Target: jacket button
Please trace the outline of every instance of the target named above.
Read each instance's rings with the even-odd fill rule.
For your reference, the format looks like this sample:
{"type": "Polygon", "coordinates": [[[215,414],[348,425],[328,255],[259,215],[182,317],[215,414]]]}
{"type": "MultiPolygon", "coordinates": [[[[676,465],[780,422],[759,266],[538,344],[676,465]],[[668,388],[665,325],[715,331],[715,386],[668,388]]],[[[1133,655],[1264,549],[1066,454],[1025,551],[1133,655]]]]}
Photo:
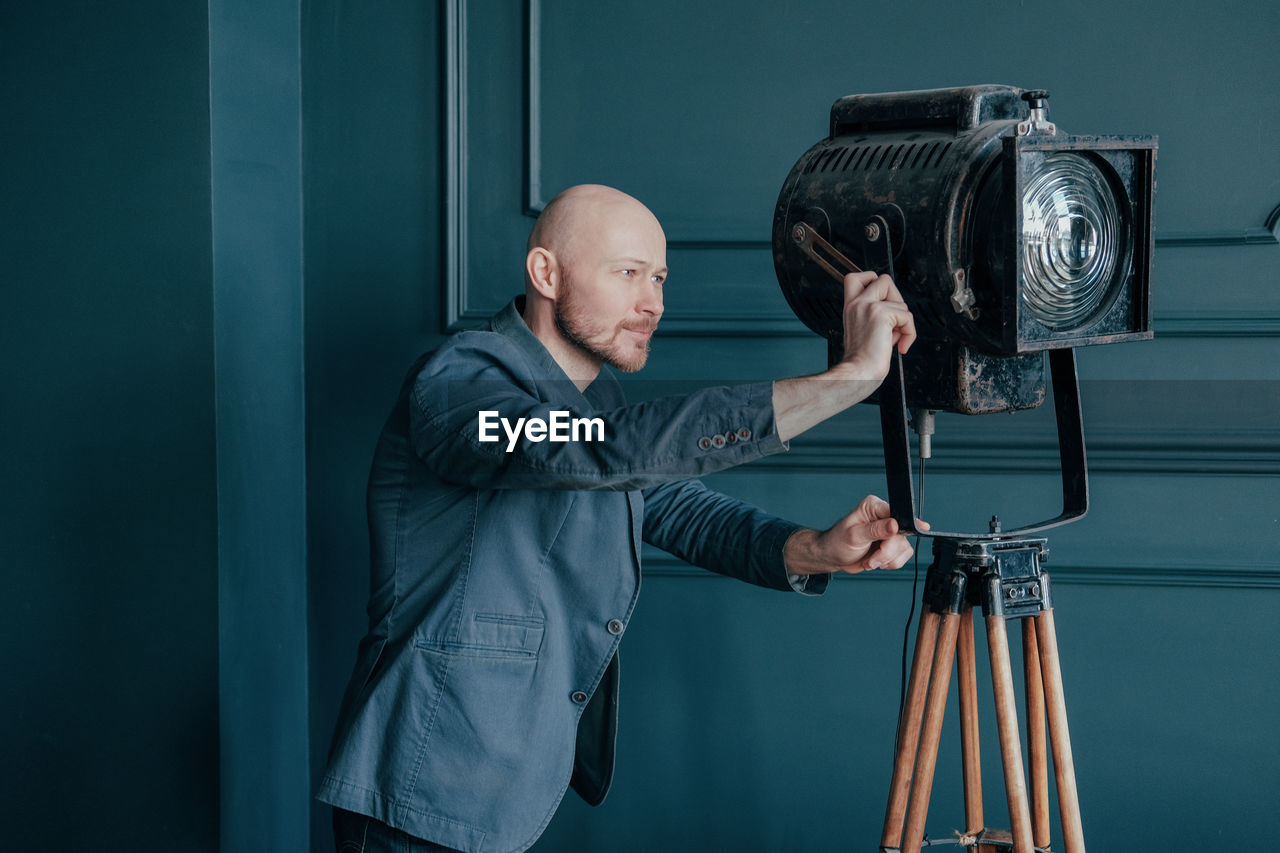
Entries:
{"type": "Polygon", "coordinates": [[[727,441],[724,435],[718,434],[712,438],[712,445],[718,449],[722,448],[726,445],[727,441]]]}
{"type": "Polygon", "coordinates": [[[739,439],[744,440],[748,440],[751,436],[751,432],[747,427],[743,427],[738,430],[737,435],[739,439]]]}
{"type": "Polygon", "coordinates": [[[587,694],[581,691],[576,691],[571,693],[570,697],[573,702],[577,704],[584,704],[587,702],[588,698],[587,694]]]}
{"type": "Polygon", "coordinates": [[[612,619],[607,624],[607,630],[614,635],[620,635],[624,629],[623,623],[617,619],[612,619]]]}
{"type": "Polygon", "coordinates": [[[698,439],[698,447],[702,450],[708,450],[712,445],[711,439],[705,436],[698,439]]]}

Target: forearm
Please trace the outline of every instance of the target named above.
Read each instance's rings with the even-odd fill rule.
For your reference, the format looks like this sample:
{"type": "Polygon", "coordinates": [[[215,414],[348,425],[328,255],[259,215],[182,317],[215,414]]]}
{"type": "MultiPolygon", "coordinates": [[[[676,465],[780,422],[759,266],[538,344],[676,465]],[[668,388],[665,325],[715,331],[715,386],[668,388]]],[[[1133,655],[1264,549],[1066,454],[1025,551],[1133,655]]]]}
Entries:
{"type": "Polygon", "coordinates": [[[836,365],[818,375],[774,382],[773,397],[777,430],[783,443],[866,398],[875,391],[888,373],[893,350],[905,354],[916,337],[913,318],[890,278],[869,273],[854,273],[845,277],[843,359],[836,365]]]}
{"type": "Polygon", "coordinates": [[[773,383],[773,403],[776,426],[779,438],[785,442],[870,396],[880,386],[881,378],[873,378],[852,363],[842,362],[817,375],[780,380],[773,383]]]}

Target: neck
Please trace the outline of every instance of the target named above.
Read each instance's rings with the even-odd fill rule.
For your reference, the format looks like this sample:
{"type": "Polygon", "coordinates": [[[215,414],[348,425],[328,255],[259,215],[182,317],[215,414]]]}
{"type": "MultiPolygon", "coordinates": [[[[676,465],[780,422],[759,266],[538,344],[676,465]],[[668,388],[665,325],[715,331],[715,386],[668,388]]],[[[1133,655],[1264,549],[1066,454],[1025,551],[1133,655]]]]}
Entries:
{"type": "Polygon", "coordinates": [[[524,308],[521,315],[529,329],[539,340],[564,372],[580,391],[584,390],[598,377],[602,364],[599,358],[586,352],[563,337],[555,323],[554,307],[548,300],[526,297],[524,308]]]}

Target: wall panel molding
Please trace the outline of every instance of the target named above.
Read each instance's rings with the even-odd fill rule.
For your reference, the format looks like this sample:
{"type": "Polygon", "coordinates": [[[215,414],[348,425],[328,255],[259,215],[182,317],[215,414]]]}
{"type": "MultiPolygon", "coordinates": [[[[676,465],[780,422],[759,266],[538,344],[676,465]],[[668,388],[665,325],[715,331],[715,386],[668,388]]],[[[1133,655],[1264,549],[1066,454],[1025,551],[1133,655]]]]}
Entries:
{"type": "Polygon", "coordinates": [[[1233,230],[1193,232],[1175,232],[1157,236],[1156,245],[1172,247],[1206,247],[1268,245],[1280,245],[1280,204],[1268,216],[1263,226],[1259,227],[1254,226],[1233,230]]]}
{"type": "Polygon", "coordinates": [[[526,0],[524,7],[525,20],[524,33],[525,99],[524,123],[525,167],[524,214],[534,219],[543,210],[550,199],[543,185],[541,171],[541,104],[541,0],[526,0]]]}
{"type": "MultiPolygon", "coordinates": [[[[1280,564],[1230,568],[1192,564],[1155,567],[1131,567],[1105,568],[1054,563],[1045,567],[1055,585],[1179,587],[1207,588],[1280,589],[1280,564]]],[[[726,582],[732,579],[690,565],[665,553],[655,552],[644,555],[643,572],[649,578],[675,578],[683,580],[709,579],[726,582]]],[[[909,567],[891,572],[873,572],[858,576],[836,575],[834,580],[841,583],[912,583],[913,570],[909,567]]],[[[920,582],[922,585],[927,562],[922,558],[920,582]]]]}
{"type": "MultiPolygon", "coordinates": [[[[1141,474],[1249,477],[1280,477],[1280,430],[1250,430],[1201,432],[1182,429],[1134,429],[1089,430],[1088,447],[1089,469],[1092,474],[1119,475],[1141,474]]],[[[935,442],[935,456],[928,462],[930,474],[972,475],[993,473],[1038,475],[1060,471],[1057,438],[1038,429],[1011,442],[1007,436],[971,437],[945,443],[935,442]]],[[[873,438],[796,438],[788,452],[766,457],[746,466],[728,469],[724,474],[761,473],[780,474],[830,472],[882,473],[885,467],[882,446],[878,435],[873,438]]]]}
{"type": "Polygon", "coordinates": [[[466,154],[467,140],[467,0],[444,0],[444,14],[442,64],[444,125],[443,129],[444,185],[442,218],[444,230],[444,320],[447,331],[459,328],[468,322],[485,318],[486,312],[473,310],[467,305],[468,264],[467,237],[469,192],[466,154]]]}
{"type": "Polygon", "coordinates": [[[208,9],[213,338],[217,465],[220,807],[222,851],[310,849],[311,783],[309,728],[306,372],[305,353],[301,8],[298,3],[215,0],[208,9]]]}
{"type": "Polygon", "coordinates": [[[1158,338],[1272,338],[1280,335],[1280,315],[1259,314],[1255,312],[1222,312],[1215,314],[1191,311],[1165,311],[1156,313],[1153,323],[1158,338]]]}

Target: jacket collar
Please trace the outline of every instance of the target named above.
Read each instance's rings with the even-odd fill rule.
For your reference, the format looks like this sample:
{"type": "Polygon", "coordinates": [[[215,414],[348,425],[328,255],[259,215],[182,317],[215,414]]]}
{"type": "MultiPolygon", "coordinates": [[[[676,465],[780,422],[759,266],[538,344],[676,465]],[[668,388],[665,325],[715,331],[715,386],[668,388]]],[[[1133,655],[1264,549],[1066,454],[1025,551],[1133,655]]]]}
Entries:
{"type": "MultiPolygon", "coordinates": [[[[489,320],[489,329],[503,335],[518,345],[525,354],[543,371],[546,377],[565,382],[572,388],[577,389],[543,344],[529,328],[523,319],[522,314],[525,304],[525,295],[518,295],[489,320]]],[[[598,376],[580,394],[592,405],[615,405],[620,389],[616,379],[608,365],[602,365],[598,376]]]]}

